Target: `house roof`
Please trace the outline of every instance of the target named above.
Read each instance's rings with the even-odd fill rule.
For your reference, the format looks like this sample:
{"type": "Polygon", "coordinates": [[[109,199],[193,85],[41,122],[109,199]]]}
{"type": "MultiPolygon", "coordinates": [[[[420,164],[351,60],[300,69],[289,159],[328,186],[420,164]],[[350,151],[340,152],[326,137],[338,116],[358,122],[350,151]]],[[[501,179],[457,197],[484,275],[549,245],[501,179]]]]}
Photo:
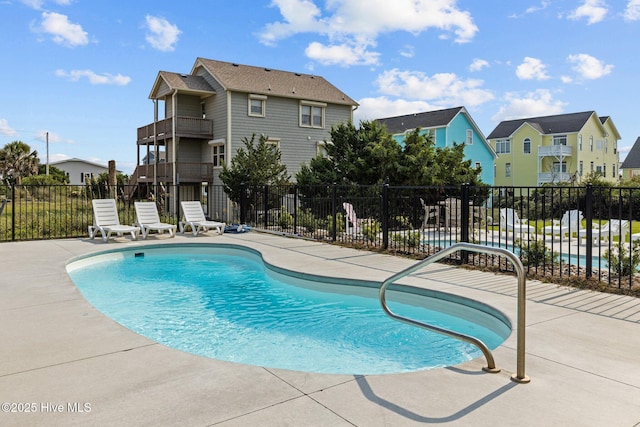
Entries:
{"type": "Polygon", "coordinates": [[[183,74],[164,71],[160,71],[153,86],[152,90],[149,96],[150,99],[154,99],[165,96],[168,92],[159,93],[161,83],[165,82],[170,92],[176,90],[180,92],[187,93],[199,94],[202,96],[209,96],[216,93],[209,83],[201,76],[183,74]]]}
{"type": "Polygon", "coordinates": [[[200,67],[204,67],[227,91],[231,91],[269,95],[353,106],[357,107],[358,103],[320,76],[272,69],[263,67],[251,66],[202,58],[198,58],[192,70],[192,75],[200,67]]]}
{"type": "Polygon", "coordinates": [[[635,142],[631,149],[624,160],[621,165],[621,169],[636,169],[640,168],[640,137],[638,137],[635,142]]]}
{"type": "MultiPolygon", "coordinates": [[[[48,163],[52,166],[59,166],[71,163],[80,163],[84,164],[101,168],[108,169],[108,165],[105,165],[85,160],[77,158],[70,158],[61,160],[48,163]]],[[[116,169],[117,173],[121,171],[116,169]]]]}
{"type": "Polygon", "coordinates": [[[464,107],[457,107],[446,109],[405,115],[378,119],[375,120],[386,127],[388,132],[392,134],[396,134],[418,128],[430,128],[446,126],[462,111],[464,111],[464,107]]]}
{"type": "MultiPolygon", "coordinates": [[[[519,128],[526,123],[538,130],[542,134],[572,133],[579,132],[584,126],[591,116],[595,114],[594,110],[583,112],[548,116],[502,121],[498,125],[490,134],[486,139],[505,138],[509,137],[519,128]]],[[[605,117],[599,118],[601,124],[609,118],[605,117]]]]}

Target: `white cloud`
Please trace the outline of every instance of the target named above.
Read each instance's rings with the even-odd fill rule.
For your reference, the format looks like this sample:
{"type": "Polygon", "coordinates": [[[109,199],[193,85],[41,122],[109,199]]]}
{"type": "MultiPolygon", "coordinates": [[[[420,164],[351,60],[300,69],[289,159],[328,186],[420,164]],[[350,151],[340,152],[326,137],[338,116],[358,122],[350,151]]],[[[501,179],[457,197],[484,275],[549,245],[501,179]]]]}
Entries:
{"type": "MultiPolygon", "coordinates": [[[[317,47],[322,45],[357,47],[356,51],[366,52],[367,48],[375,45],[378,34],[404,31],[415,34],[431,29],[437,29],[447,34],[449,38],[451,33],[458,44],[471,41],[478,30],[469,12],[456,8],[456,0],[396,0],[392,3],[385,0],[372,0],[365,2],[358,0],[329,0],[324,3],[325,9],[321,9],[311,0],[272,0],[271,5],[279,9],[284,20],[267,24],[258,35],[261,42],[267,45],[273,45],[278,41],[299,33],[313,33],[329,39],[328,43],[313,42],[314,47],[306,50],[317,54],[323,52],[328,55],[328,60],[332,61],[336,54],[335,50],[327,49],[321,52],[317,47]]],[[[356,61],[357,64],[369,64],[369,61],[356,61]]],[[[368,58],[377,53],[367,52],[368,58]]]]}
{"type": "Polygon", "coordinates": [[[640,0],[629,0],[625,9],[624,14],[624,19],[630,21],[635,21],[640,20],[640,0]]]}
{"type": "Polygon", "coordinates": [[[579,20],[583,18],[586,18],[589,25],[602,21],[605,17],[608,12],[607,6],[604,0],[583,0],[584,3],[568,15],[568,18],[572,20],[579,20]]]}
{"type": "Polygon", "coordinates": [[[403,50],[400,51],[400,55],[407,58],[413,58],[415,54],[414,47],[410,45],[405,45],[407,46],[404,46],[403,50]]]}
{"type": "Polygon", "coordinates": [[[469,71],[474,72],[480,71],[485,68],[490,66],[489,65],[488,61],[482,59],[476,58],[475,58],[469,67],[469,71]]]}
{"type": "Polygon", "coordinates": [[[42,18],[39,26],[34,31],[47,33],[51,35],[54,42],[69,47],[73,47],[85,45],[89,43],[89,40],[87,34],[79,24],[71,23],[66,15],[53,12],[43,12],[41,16],[42,18]]]}
{"type": "Polygon", "coordinates": [[[161,51],[171,51],[175,50],[175,46],[182,31],[180,31],[176,25],[172,24],[164,18],[147,15],[146,18],[146,24],[148,32],[145,38],[148,43],[154,48],[161,51]]]}
{"type": "Polygon", "coordinates": [[[379,75],[376,82],[379,92],[385,95],[390,95],[403,98],[434,102],[441,105],[454,106],[464,105],[473,106],[481,104],[494,98],[493,93],[480,87],[485,83],[481,80],[475,79],[464,80],[453,73],[438,73],[430,76],[418,71],[404,71],[393,69],[379,75]]]}
{"type": "Polygon", "coordinates": [[[125,86],[131,82],[131,78],[120,74],[114,75],[106,73],[100,75],[90,70],[72,70],[68,72],[61,69],[55,71],[56,76],[68,79],[69,81],[76,82],[83,78],[87,78],[90,83],[96,85],[112,85],[125,86]]]}
{"type": "Polygon", "coordinates": [[[351,46],[346,44],[326,46],[318,42],[312,42],[305,50],[305,54],[311,59],[315,60],[324,65],[332,65],[336,64],[345,66],[358,65],[374,65],[378,64],[380,53],[368,51],[366,44],[355,45],[351,46]]]}
{"type": "Polygon", "coordinates": [[[542,63],[540,59],[529,57],[525,57],[523,63],[519,65],[516,69],[516,74],[519,79],[524,80],[544,80],[549,78],[546,72],[546,65],[542,63]]]}
{"type": "MultiPolygon", "coordinates": [[[[23,4],[33,9],[37,10],[41,10],[45,2],[45,0],[20,0],[23,4]]],[[[63,6],[67,6],[71,4],[73,0],[54,0],[53,3],[63,6]]]]}
{"type": "Polygon", "coordinates": [[[550,91],[542,89],[528,93],[523,98],[517,92],[510,92],[505,95],[507,104],[501,107],[498,112],[492,118],[493,121],[498,122],[508,120],[521,118],[554,115],[562,113],[563,109],[567,104],[558,100],[554,100],[550,91]]]}
{"type": "Polygon", "coordinates": [[[16,136],[17,134],[16,130],[10,127],[7,120],[5,119],[0,119],[0,133],[1,135],[12,136],[16,136]]]}
{"type": "Polygon", "coordinates": [[[605,64],[603,62],[592,56],[587,54],[577,54],[575,55],[570,55],[567,59],[568,62],[574,64],[573,68],[582,78],[591,80],[600,78],[611,73],[614,66],[605,64]]]}
{"type": "Polygon", "coordinates": [[[402,115],[439,109],[444,107],[435,106],[424,101],[409,101],[402,99],[391,100],[385,96],[373,98],[364,98],[358,101],[359,105],[358,109],[354,113],[354,123],[358,123],[363,120],[371,120],[402,115]]]}

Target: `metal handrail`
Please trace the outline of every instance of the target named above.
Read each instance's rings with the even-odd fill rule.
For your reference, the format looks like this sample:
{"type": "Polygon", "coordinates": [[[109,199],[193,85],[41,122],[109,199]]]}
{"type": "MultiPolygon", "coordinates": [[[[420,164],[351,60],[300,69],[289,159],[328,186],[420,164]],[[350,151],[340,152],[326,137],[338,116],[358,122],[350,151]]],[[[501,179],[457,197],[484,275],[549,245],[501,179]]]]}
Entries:
{"type": "Polygon", "coordinates": [[[458,339],[474,345],[481,350],[487,361],[487,366],[482,368],[486,372],[496,373],[501,371],[496,367],[492,353],[482,341],[474,337],[442,328],[398,315],[390,310],[386,301],[386,290],[389,285],[406,276],[453,253],[461,250],[478,253],[487,253],[505,257],[510,260],[516,270],[518,282],[517,321],[517,372],[511,376],[512,380],[521,383],[530,383],[530,378],[525,375],[525,335],[526,287],[526,277],[524,273],[524,267],[520,259],[512,252],[506,249],[462,242],[453,245],[393,275],[383,282],[380,288],[379,297],[383,310],[391,317],[397,320],[458,339]]]}

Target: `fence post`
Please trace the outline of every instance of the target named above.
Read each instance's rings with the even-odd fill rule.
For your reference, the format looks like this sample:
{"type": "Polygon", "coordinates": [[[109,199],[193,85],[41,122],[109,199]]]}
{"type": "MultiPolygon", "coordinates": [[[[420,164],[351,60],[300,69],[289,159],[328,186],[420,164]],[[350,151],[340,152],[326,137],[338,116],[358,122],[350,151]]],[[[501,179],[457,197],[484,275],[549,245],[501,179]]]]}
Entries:
{"type": "Polygon", "coordinates": [[[267,229],[268,227],[268,215],[269,205],[268,201],[269,195],[269,189],[268,185],[264,185],[264,202],[263,206],[264,216],[264,228],[267,229]]]}
{"type": "Polygon", "coordinates": [[[245,224],[246,222],[246,187],[244,183],[242,183],[240,189],[240,224],[245,224]]]}
{"type": "MultiPolygon", "coordinates": [[[[585,256],[586,270],[586,278],[588,279],[592,277],[592,259],[593,255],[592,234],[593,205],[594,200],[593,193],[593,185],[589,182],[586,186],[585,202],[586,204],[585,208],[586,230],[586,252],[585,256]]],[[[578,236],[578,243],[580,243],[580,236],[578,236]]]]}
{"type": "Polygon", "coordinates": [[[297,204],[298,198],[298,189],[297,185],[294,185],[293,210],[294,211],[293,216],[294,221],[293,225],[294,229],[294,234],[297,235],[298,233],[298,202],[297,204]]]}
{"type": "Polygon", "coordinates": [[[334,182],[332,189],[332,219],[333,223],[332,224],[332,241],[336,242],[337,238],[337,206],[336,208],[337,202],[337,187],[335,183],[334,182]]]}
{"type": "MultiPolygon", "coordinates": [[[[470,223],[469,219],[470,215],[470,209],[469,183],[462,184],[461,193],[461,212],[459,213],[461,217],[461,242],[469,243],[469,233],[470,223]]],[[[461,260],[463,264],[467,264],[469,255],[468,251],[463,250],[461,253],[461,260]]]]}
{"type": "Polygon", "coordinates": [[[389,245],[389,187],[389,182],[388,177],[384,183],[382,189],[382,226],[383,248],[385,250],[387,250],[389,245]]]}
{"type": "Polygon", "coordinates": [[[12,241],[15,241],[15,233],[16,221],[15,217],[16,213],[16,206],[15,199],[16,201],[15,192],[15,184],[11,184],[11,195],[12,217],[12,241]]]}

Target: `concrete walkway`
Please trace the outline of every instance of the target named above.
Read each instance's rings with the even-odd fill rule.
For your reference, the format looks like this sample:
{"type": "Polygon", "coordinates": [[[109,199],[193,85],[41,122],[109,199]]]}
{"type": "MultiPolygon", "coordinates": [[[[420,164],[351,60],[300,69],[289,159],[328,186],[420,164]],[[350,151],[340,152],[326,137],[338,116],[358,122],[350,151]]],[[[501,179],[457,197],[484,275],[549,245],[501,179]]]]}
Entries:
{"type": "MultiPolygon", "coordinates": [[[[70,258],[109,249],[137,247],[161,243],[235,243],[258,249],[269,263],[300,272],[381,281],[415,261],[314,242],[253,232],[241,235],[156,237],[134,242],[124,238],[107,243],[82,239],[0,243],[0,397],[2,426],[142,425],[163,426],[410,426],[432,424],[459,426],[640,426],[640,299],[576,290],[530,281],[527,287],[526,373],[531,379],[530,384],[517,384],[509,379],[516,369],[516,332],[493,353],[501,373],[483,373],[483,357],[454,367],[394,375],[360,376],[314,374],[242,365],[200,357],[162,346],[123,327],[95,310],[82,296],[65,272],[65,264],[70,258]]],[[[476,299],[493,306],[507,314],[515,326],[517,285],[515,278],[433,264],[412,280],[423,286],[476,299]]]]}

